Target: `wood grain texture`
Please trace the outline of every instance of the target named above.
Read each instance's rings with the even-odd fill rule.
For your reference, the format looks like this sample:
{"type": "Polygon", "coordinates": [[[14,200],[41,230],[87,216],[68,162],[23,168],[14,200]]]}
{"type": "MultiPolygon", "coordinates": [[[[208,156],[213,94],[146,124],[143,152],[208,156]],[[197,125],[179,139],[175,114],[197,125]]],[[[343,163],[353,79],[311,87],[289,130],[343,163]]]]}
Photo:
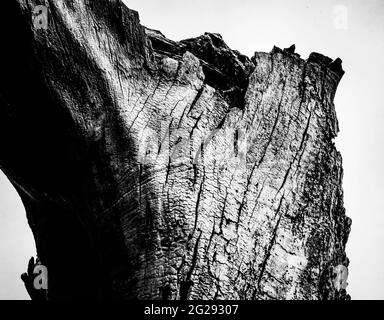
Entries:
{"type": "Polygon", "coordinates": [[[35,239],[40,260],[49,270],[49,299],[80,298],[180,299],[349,299],[338,273],[350,263],[344,251],[352,221],[344,214],[342,185],[342,159],[334,144],[338,126],[333,99],[343,72],[340,59],[334,60],[314,52],[305,61],[291,48],[283,50],[276,47],[269,53],[257,52],[251,59],[228,47],[220,35],[207,33],[197,38],[174,42],[157,31],[140,26],[138,13],[127,8],[120,1],[52,0],[15,0],[3,5],[12,19],[7,25],[2,20],[0,32],[4,41],[0,90],[0,167],[12,182],[22,198],[35,239]],[[33,8],[41,3],[48,8],[48,29],[35,29],[32,17],[33,8]]]}

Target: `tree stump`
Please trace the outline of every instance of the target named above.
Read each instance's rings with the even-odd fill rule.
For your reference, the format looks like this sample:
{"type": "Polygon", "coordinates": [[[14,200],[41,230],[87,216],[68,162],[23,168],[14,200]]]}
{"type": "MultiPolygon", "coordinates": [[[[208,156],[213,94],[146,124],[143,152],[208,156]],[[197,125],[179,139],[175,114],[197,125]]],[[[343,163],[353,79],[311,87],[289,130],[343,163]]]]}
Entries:
{"type": "Polygon", "coordinates": [[[207,33],[197,38],[174,42],[158,32],[141,26],[137,12],[129,9],[119,0],[13,0],[2,4],[7,20],[1,18],[2,66],[0,80],[0,167],[13,184],[23,201],[41,262],[49,270],[48,299],[346,299],[346,270],[349,262],[344,251],[352,221],[344,214],[342,185],[342,159],[334,144],[338,126],[333,99],[343,72],[340,59],[334,60],[314,52],[305,60],[295,53],[294,46],[283,50],[276,47],[269,53],[257,52],[251,59],[228,47],[219,34],[207,33]]]}

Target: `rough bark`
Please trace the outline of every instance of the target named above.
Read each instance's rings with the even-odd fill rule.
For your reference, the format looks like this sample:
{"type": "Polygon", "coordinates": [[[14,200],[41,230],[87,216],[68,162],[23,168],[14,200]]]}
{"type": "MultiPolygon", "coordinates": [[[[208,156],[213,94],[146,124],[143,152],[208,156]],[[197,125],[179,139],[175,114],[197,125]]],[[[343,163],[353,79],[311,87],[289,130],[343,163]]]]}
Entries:
{"type": "Polygon", "coordinates": [[[352,221],[344,214],[342,185],[342,159],[333,142],[338,130],[333,98],[343,72],[340,59],[333,60],[314,52],[305,60],[294,52],[294,47],[283,50],[275,47],[270,53],[257,52],[251,59],[228,47],[219,34],[207,33],[200,37],[177,42],[167,39],[160,32],[141,27],[137,12],[128,9],[120,1],[54,0],[13,0],[1,5],[10,21],[1,20],[2,51],[0,85],[0,166],[17,190],[25,206],[29,223],[34,235],[40,260],[49,270],[48,299],[81,298],[185,299],[347,299],[339,274],[349,263],[344,250],[352,221]],[[48,29],[37,29],[33,22],[33,8],[41,3],[48,8],[48,29]]]}

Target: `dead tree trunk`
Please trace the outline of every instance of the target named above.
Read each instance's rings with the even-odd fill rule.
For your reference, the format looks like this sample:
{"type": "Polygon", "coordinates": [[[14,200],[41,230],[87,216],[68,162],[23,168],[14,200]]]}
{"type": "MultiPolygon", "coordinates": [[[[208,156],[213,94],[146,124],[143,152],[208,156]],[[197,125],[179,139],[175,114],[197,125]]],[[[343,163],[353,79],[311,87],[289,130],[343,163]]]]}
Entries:
{"type": "Polygon", "coordinates": [[[256,53],[251,59],[229,48],[218,34],[207,33],[200,37],[177,42],[166,39],[160,32],[141,27],[137,12],[128,9],[118,0],[12,0],[2,4],[4,15],[11,19],[1,19],[2,63],[0,82],[0,166],[17,190],[25,206],[29,223],[34,235],[40,260],[49,270],[48,298],[52,299],[75,298],[199,299],[346,299],[344,271],[348,265],[345,249],[351,222],[343,209],[342,160],[333,143],[338,127],[333,100],[337,86],[343,74],[340,59],[333,60],[314,52],[305,61],[291,48],[283,50],[275,47],[270,53],[256,53]]]}

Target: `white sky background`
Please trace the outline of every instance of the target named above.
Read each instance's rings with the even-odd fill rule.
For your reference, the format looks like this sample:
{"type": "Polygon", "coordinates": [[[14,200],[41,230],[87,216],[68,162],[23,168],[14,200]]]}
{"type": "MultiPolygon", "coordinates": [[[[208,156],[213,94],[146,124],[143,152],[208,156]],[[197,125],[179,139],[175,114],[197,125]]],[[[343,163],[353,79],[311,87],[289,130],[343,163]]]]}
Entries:
{"type": "MultiPolygon", "coordinates": [[[[274,0],[124,0],[127,6],[138,11],[143,25],[159,30],[169,38],[175,40],[198,36],[206,32],[219,32],[230,47],[250,56],[256,51],[270,52],[274,44],[282,48],[295,44],[297,51],[305,60],[311,51],[319,52],[334,59],[340,57],[343,61],[343,67],[346,72],[336,94],[335,103],[341,131],[335,142],[343,157],[345,205],[347,213],[353,220],[352,229],[347,247],[347,253],[350,260],[348,291],[354,299],[384,299],[384,251],[381,247],[384,243],[384,217],[383,213],[384,177],[383,157],[384,153],[384,108],[382,100],[384,61],[384,0],[353,0],[349,1],[327,0],[274,0]]],[[[0,172],[0,299],[24,299],[28,297],[19,276],[26,268],[29,257],[35,254],[34,243],[31,232],[28,227],[21,201],[4,176],[0,172]]]]}

